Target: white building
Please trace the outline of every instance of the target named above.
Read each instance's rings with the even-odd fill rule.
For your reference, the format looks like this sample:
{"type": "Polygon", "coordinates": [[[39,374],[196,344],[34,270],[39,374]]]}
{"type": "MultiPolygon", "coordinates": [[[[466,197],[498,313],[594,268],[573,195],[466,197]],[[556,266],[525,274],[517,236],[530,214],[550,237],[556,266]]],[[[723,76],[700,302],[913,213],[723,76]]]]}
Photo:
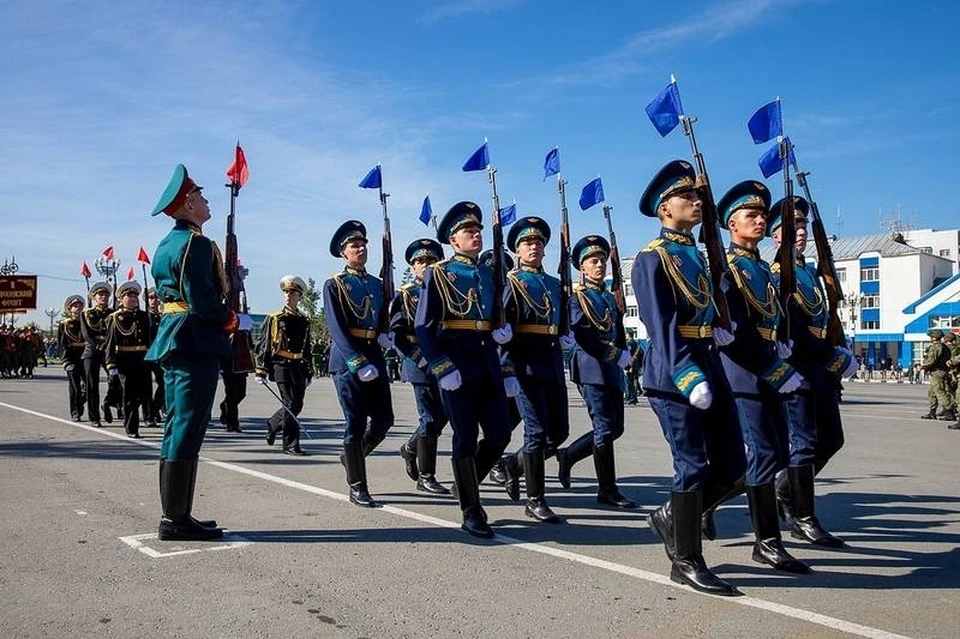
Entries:
{"type": "MultiPolygon", "coordinates": [[[[831,246],[844,297],[840,309],[845,331],[856,353],[863,356],[869,365],[878,366],[888,357],[905,367],[920,359],[929,339],[926,333],[932,327],[951,328],[960,334],[960,271],[957,267],[960,231],[937,231],[929,230],[908,231],[921,245],[910,244],[906,239],[907,233],[874,235],[831,240],[831,246]]],[[[628,257],[622,263],[627,309],[624,321],[625,329],[646,340],[646,332],[639,320],[636,298],[629,280],[633,259],[628,257]]],[[[761,256],[770,262],[774,259],[775,247],[769,239],[761,245],[761,256]]],[[[816,263],[816,251],[811,238],[806,253],[808,261],[816,263]]]]}

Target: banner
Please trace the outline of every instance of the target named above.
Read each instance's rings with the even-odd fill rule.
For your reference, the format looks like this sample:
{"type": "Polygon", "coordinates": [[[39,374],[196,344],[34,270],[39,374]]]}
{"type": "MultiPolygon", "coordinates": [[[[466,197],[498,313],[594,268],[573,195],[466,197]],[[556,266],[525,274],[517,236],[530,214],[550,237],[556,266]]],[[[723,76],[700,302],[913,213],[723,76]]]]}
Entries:
{"type": "Polygon", "coordinates": [[[33,310],[37,309],[37,276],[33,275],[13,276],[0,276],[0,312],[5,313],[33,310]]]}

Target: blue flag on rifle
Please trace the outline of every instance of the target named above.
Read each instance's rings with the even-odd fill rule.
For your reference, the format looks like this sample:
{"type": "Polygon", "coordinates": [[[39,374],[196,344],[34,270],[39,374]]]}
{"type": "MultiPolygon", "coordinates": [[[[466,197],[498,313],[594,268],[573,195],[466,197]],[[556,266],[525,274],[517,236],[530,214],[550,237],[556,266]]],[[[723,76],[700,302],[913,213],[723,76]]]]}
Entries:
{"type": "Polygon", "coordinates": [[[515,222],[516,218],[516,202],[504,208],[500,209],[500,222],[503,227],[507,226],[515,222]]]}
{"type": "Polygon", "coordinates": [[[431,219],[433,215],[429,194],[427,194],[423,202],[421,212],[419,216],[419,220],[425,225],[429,225],[431,219]]]}
{"type": "Polygon", "coordinates": [[[358,185],[360,188],[377,189],[381,188],[382,186],[381,166],[379,164],[372,168],[368,173],[361,181],[358,185]]]}
{"type": "Polygon", "coordinates": [[[585,210],[605,200],[601,178],[598,177],[583,187],[579,200],[579,205],[581,210],[585,210]]]}
{"type": "Polygon", "coordinates": [[[483,145],[474,152],[463,165],[462,170],[466,172],[485,170],[490,165],[488,146],[486,140],[483,145]]]}
{"type": "MultiPolygon", "coordinates": [[[[780,156],[780,151],[779,144],[773,144],[759,159],[758,164],[765,179],[783,170],[784,166],[780,156]]],[[[789,137],[785,137],[784,141],[789,147],[789,160],[794,169],[797,170],[797,163],[792,144],[791,143],[789,137]]]]}
{"type": "Polygon", "coordinates": [[[748,129],[755,144],[761,144],[777,137],[783,135],[782,116],[780,100],[778,99],[763,106],[754,113],[748,122],[748,129]]]}
{"type": "Polygon", "coordinates": [[[560,163],[559,148],[556,147],[547,153],[544,163],[544,182],[549,176],[560,174],[560,163]]]}
{"type": "Polygon", "coordinates": [[[671,75],[671,81],[645,108],[646,113],[654,126],[663,138],[670,133],[680,122],[680,117],[684,115],[676,80],[671,75]]]}

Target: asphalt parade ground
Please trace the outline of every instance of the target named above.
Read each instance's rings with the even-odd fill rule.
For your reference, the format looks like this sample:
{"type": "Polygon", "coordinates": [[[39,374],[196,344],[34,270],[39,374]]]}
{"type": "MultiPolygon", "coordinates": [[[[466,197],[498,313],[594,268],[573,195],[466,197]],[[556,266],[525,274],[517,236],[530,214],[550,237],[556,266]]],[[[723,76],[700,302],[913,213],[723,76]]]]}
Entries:
{"type": "MultiPolygon", "coordinates": [[[[616,444],[621,490],[641,505],[637,511],[619,511],[597,505],[592,461],[577,464],[569,491],[556,483],[556,461],[547,460],[547,500],[566,521],[560,525],[535,524],[498,486],[483,484],[482,498],[498,537],[480,541],[463,533],[455,500],[419,493],[405,474],[397,450],[416,425],[412,391],[405,383],[392,385],[397,425],[368,462],[369,487],[383,507],[368,510],[348,503],[343,470],[338,461],[342,417],[330,378],[320,378],[308,389],[302,421],[313,436],[301,438],[309,457],[294,458],[264,444],[265,420],[277,406],[275,398],[251,381],[241,410],[243,434],[231,434],[212,423],[203,449],[194,515],[217,520],[230,532],[218,543],[157,542],[159,429],[142,429],[143,440],[128,440],[117,423],[102,430],[68,420],[66,382],[58,368],[40,369],[36,380],[0,380],[0,637],[254,637],[258,636],[437,637],[960,637],[960,475],[957,471],[960,431],[947,431],[945,423],[918,419],[927,409],[924,385],[847,383],[843,406],[847,444],[818,480],[818,514],[826,526],[849,543],[844,550],[819,550],[783,535],[788,549],[815,569],[811,576],[783,575],[750,560],[752,535],[744,497],[732,501],[717,514],[720,540],[703,542],[707,562],[745,594],[736,598],[711,598],[670,582],[668,560],[644,518],[667,497],[672,473],[668,449],[647,403],[627,407],[626,434],[616,444]]],[[[572,438],[589,429],[585,408],[571,391],[572,438]]],[[[449,426],[441,440],[438,479],[450,486],[449,426]]]]}

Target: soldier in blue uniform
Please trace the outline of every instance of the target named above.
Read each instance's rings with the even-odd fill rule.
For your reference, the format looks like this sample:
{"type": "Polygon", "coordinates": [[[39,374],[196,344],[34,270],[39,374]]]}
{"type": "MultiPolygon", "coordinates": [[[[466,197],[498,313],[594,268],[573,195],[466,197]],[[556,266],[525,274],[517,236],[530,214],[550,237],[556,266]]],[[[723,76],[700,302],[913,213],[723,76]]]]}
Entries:
{"type": "Polygon", "coordinates": [[[215,397],[221,358],[232,356],[228,335],[243,327],[239,317],[228,306],[225,297],[227,285],[222,256],[216,244],[202,233],[202,225],[210,219],[209,204],[182,164],[177,167],[151,215],[164,213],[175,220],[174,227],[157,247],[152,266],[152,274],[161,301],[163,312],[157,335],[146,354],[146,361],[159,363],[164,372],[166,418],[160,454],[160,492],[163,514],[157,534],[160,540],[207,540],[221,537],[223,533],[213,520],[197,520],[191,516],[196,480],[199,454],[215,397]]]}
{"type": "Polygon", "coordinates": [[[82,357],[85,345],[81,331],[81,321],[80,316],[84,307],[84,299],[78,295],[71,295],[64,301],[63,310],[67,317],[59,322],[57,340],[63,368],[67,375],[69,384],[69,405],[72,421],[80,421],[84,411],[85,392],[84,387],[84,370],[82,357]]]}
{"type": "MultiPolygon", "coordinates": [[[[784,401],[784,413],[790,440],[790,455],[787,469],[778,473],[776,484],[780,513],[795,538],[806,540],[816,545],[836,548],[844,546],[843,541],[824,530],[815,514],[814,477],[843,445],[843,429],[835,390],[838,381],[855,373],[858,365],[852,353],[846,349],[828,345],[825,340],[829,314],[826,299],[814,264],[807,264],[803,254],[807,241],[807,216],[810,207],[805,198],[794,196],[794,207],[796,226],[796,275],[797,287],[790,313],[790,336],[794,343],[788,361],[806,380],[797,391],[784,401]]],[[[785,198],[773,205],[768,223],[768,233],[779,246],[781,242],[781,229],[785,198]]],[[[773,264],[772,269],[778,284],[779,264],[773,264]]]]}
{"type": "Polygon", "coordinates": [[[567,447],[557,450],[559,482],[569,489],[571,469],[575,463],[592,455],[598,482],[597,503],[622,508],[636,508],[636,503],[621,494],[616,481],[614,443],[624,432],[623,370],[633,359],[626,349],[622,315],[616,305],[614,296],[605,286],[607,260],[610,250],[609,242],[600,235],[589,235],[578,241],[571,250],[571,262],[581,273],[581,283],[576,285],[569,302],[570,324],[576,345],[571,366],[571,380],[579,386],[592,423],[592,430],[582,435],[567,447]]]}
{"type": "Polygon", "coordinates": [[[664,166],[652,180],[639,201],[641,214],[659,218],[662,225],[659,235],[637,254],[633,264],[631,279],[649,341],[643,361],[643,385],[673,456],[674,474],[670,500],[648,517],[648,524],[662,540],[671,563],[671,579],[707,593],[728,596],[737,594],[736,590],[709,570],[702,555],[701,516],[731,495],[740,484],[746,464],[741,435],[729,386],[720,361],[718,345],[731,343],[734,336],[715,324],[714,293],[705,261],[697,249],[692,231],[702,220],[701,201],[695,186],[695,171],[689,163],[677,159],[664,166]]]}
{"type": "Polygon", "coordinates": [[[108,317],[106,325],[105,363],[110,377],[117,377],[121,389],[124,429],[129,438],[139,438],[139,413],[141,405],[146,403],[150,391],[149,374],[144,358],[152,339],[148,315],[138,304],[142,288],[136,281],[129,281],[120,285],[116,291],[121,306],[108,317]]]}
{"type": "Polygon", "coordinates": [[[766,563],[779,570],[801,574],[810,573],[809,567],[789,554],[782,544],[774,482],[776,473],[786,467],[789,454],[787,434],[777,414],[782,410],[782,400],[800,387],[803,378],[786,360],[791,354],[789,343],[777,342],[777,330],[782,318],[770,266],[759,257],[758,243],[765,237],[771,192],[762,184],[752,179],[733,186],[721,199],[717,206],[718,214],[732,237],[727,253],[729,271],[724,275],[723,289],[735,327],[735,342],[721,348],[721,360],[734,395],[747,454],[746,489],[756,539],[752,556],[757,563],[766,563]]]}
{"type": "Polygon", "coordinates": [[[284,307],[264,318],[256,353],[256,379],[263,384],[266,378],[276,381],[284,407],[279,408],[267,421],[266,443],[270,446],[274,444],[277,432],[282,431],[283,453],[294,456],[306,456],[300,445],[300,426],[295,417],[302,411],[306,389],[312,381],[312,344],[309,318],[297,308],[307,287],[303,279],[292,275],[281,277],[279,285],[284,297],[284,307]]]}
{"type": "Polygon", "coordinates": [[[413,281],[402,286],[390,304],[391,330],[395,336],[395,348],[404,356],[401,379],[412,384],[419,417],[418,428],[400,448],[407,475],[416,482],[417,489],[432,494],[446,495],[451,492],[436,480],[436,465],[438,438],[447,422],[436,377],[431,374],[419,344],[414,325],[417,309],[422,292],[424,271],[431,265],[443,259],[443,247],[435,240],[424,238],[413,241],[405,250],[405,260],[411,267],[415,277],[413,281]]]}
{"type": "Polygon", "coordinates": [[[513,335],[509,324],[502,327],[492,327],[495,303],[493,270],[477,262],[482,246],[482,212],[473,202],[460,202],[447,211],[438,226],[438,240],[451,246],[454,252],[452,256],[427,268],[415,321],[417,337],[431,373],[438,379],[443,405],[453,430],[452,463],[457,497],[463,514],[462,528],[471,535],[488,538],[494,535],[480,502],[478,477],[486,476],[509,442],[504,381],[496,345],[508,342],[513,335]]]}
{"type": "Polygon", "coordinates": [[[561,307],[560,280],[545,273],[542,266],[545,246],[552,235],[549,226],[541,217],[527,217],[516,221],[510,229],[506,243],[517,257],[516,266],[508,272],[504,296],[505,315],[513,330],[513,339],[502,347],[503,359],[514,376],[505,378],[505,387],[514,386],[519,413],[524,424],[524,445],[518,452],[504,456],[502,460],[507,491],[512,499],[519,500],[519,477],[526,477],[526,515],[540,522],[559,523],[560,519],[550,508],[545,498],[544,460],[553,455],[569,434],[568,400],[561,347],[571,348],[573,337],[559,335],[560,315],[567,310],[561,307]]]}
{"type": "Polygon", "coordinates": [[[383,350],[393,345],[390,337],[378,324],[382,308],[390,301],[384,300],[381,281],[366,271],[367,253],[366,228],[360,221],[348,220],[339,227],[332,237],[329,248],[331,255],[345,259],[344,270],[328,279],[323,286],[324,309],[331,340],[328,370],[334,377],[334,383],[346,422],[344,431],[342,461],[345,469],[350,501],[359,506],[372,507],[377,506],[368,489],[365,458],[383,441],[394,422],[390,385],[386,372],[383,350]]]}

